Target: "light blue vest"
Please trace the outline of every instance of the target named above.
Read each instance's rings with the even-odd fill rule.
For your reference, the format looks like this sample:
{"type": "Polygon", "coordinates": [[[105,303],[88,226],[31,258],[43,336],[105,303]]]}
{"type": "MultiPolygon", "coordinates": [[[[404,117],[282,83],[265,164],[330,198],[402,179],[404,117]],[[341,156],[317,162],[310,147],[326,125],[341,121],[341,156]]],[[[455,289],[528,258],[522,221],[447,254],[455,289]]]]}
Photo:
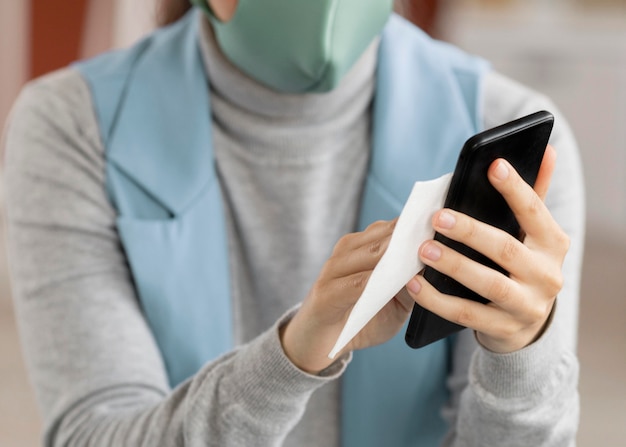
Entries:
{"type": "MultiPolygon", "coordinates": [[[[128,50],[108,54],[76,65],[90,86],[107,156],[106,173],[108,194],[119,215],[117,224],[142,307],[163,356],[173,387],[192,375],[206,363],[233,348],[233,340],[227,238],[221,193],[213,159],[210,100],[207,79],[199,48],[198,13],[191,13],[174,25],[158,31],[128,50]]],[[[462,143],[481,128],[480,84],[487,65],[447,45],[432,41],[405,20],[393,15],[384,31],[380,45],[374,110],[371,160],[361,205],[359,227],[363,228],[375,220],[396,218],[415,181],[434,178],[453,169],[462,143]]],[[[450,367],[451,340],[445,340],[416,351],[405,346],[402,331],[395,339],[381,346],[356,353],[342,381],[342,442],[345,447],[392,446],[438,446],[447,428],[439,412],[447,397],[445,380],[450,367]]]]}

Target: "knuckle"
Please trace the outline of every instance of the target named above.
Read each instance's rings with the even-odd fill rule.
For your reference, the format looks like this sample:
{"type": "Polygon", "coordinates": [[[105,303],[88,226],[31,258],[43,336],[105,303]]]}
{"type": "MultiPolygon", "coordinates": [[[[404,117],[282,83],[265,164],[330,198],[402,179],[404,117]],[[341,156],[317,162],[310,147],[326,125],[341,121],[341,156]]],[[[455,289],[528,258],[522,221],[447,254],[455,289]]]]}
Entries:
{"type": "Polygon", "coordinates": [[[473,239],[476,235],[477,231],[477,225],[475,221],[471,219],[467,219],[463,234],[463,236],[465,240],[469,240],[473,239]]]}
{"type": "Polygon", "coordinates": [[[505,262],[510,262],[518,258],[520,254],[518,242],[512,238],[506,238],[505,242],[501,249],[500,254],[500,259],[505,262]]]}
{"type": "Polygon", "coordinates": [[[373,255],[377,255],[381,252],[382,244],[380,240],[376,240],[370,243],[369,243],[367,248],[368,252],[369,253],[373,255]]]}
{"type": "Polygon", "coordinates": [[[556,238],[556,242],[558,246],[562,253],[567,253],[570,247],[571,243],[570,237],[563,231],[561,231],[557,234],[556,238]]]}
{"type": "Polygon", "coordinates": [[[475,317],[471,311],[467,306],[464,305],[460,307],[455,318],[455,323],[465,327],[471,327],[474,325],[475,317]]]}
{"type": "Polygon", "coordinates": [[[357,237],[354,233],[350,233],[341,237],[337,242],[334,247],[333,252],[334,254],[345,251],[346,249],[352,245],[352,241],[357,237]]]}
{"type": "Polygon", "coordinates": [[[538,276],[539,283],[546,294],[547,294],[551,297],[556,296],[561,290],[564,284],[564,277],[560,268],[558,268],[555,266],[550,266],[539,270],[537,274],[538,276]]]}
{"type": "Polygon", "coordinates": [[[527,211],[529,215],[534,216],[538,215],[542,209],[544,205],[543,202],[540,197],[536,194],[532,194],[528,202],[527,207],[527,211]]]}
{"type": "Polygon", "coordinates": [[[349,283],[350,287],[358,290],[363,289],[369,277],[369,274],[365,272],[361,272],[361,273],[353,275],[350,279],[349,283]]]}
{"type": "Polygon", "coordinates": [[[461,272],[462,274],[462,269],[463,267],[461,259],[455,256],[451,256],[452,259],[450,260],[448,268],[448,276],[454,277],[458,277],[461,272]]]}
{"type": "Polygon", "coordinates": [[[520,325],[525,327],[537,324],[537,322],[545,320],[547,313],[547,307],[542,300],[527,300],[524,304],[520,318],[520,325]]]}
{"type": "Polygon", "coordinates": [[[389,226],[390,225],[390,221],[379,220],[374,222],[369,225],[368,226],[365,231],[369,231],[377,229],[381,229],[389,226]]]}
{"type": "Polygon", "coordinates": [[[549,296],[552,297],[556,296],[562,289],[564,285],[564,278],[562,272],[559,270],[547,278],[545,282],[548,292],[549,296]]]}
{"type": "Polygon", "coordinates": [[[493,301],[497,300],[499,303],[503,303],[507,302],[510,298],[511,294],[510,286],[508,282],[499,278],[492,280],[488,288],[488,297],[493,301]]]}

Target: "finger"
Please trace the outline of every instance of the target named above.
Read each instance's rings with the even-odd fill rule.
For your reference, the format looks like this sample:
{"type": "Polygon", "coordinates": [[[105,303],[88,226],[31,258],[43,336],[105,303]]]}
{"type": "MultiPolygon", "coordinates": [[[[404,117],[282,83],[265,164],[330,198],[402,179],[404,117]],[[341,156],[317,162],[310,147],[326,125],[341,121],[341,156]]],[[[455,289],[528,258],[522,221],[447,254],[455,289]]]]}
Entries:
{"type": "Polygon", "coordinates": [[[330,258],[325,265],[325,273],[331,278],[338,278],[360,272],[372,270],[378,263],[389,245],[391,234],[378,239],[373,239],[362,245],[348,251],[336,253],[330,258]]]}
{"type": "Polygon", "coordinates": [[[410,313],[413,307],[414,301],[412,297],[405,287],[403,287],[398,294],[394,297],[398,304],[407,314],[410,313]]]}
{"type": "Polygon", "coordinates": [[[537,239],[544,243],[548,243],[551,235],[560,230],[544,203],[531,186],[526,183],[505,159],[497,159],[489,168],[488,175],[492,184],[502,195],[513,212],[520,226],[526,235],[537,239]]]}
{"type": "Polygon", "coordinates": [[[436,213],[433,217],[433,226],[436,231],[453,240],[458,241],[484,255],[509,272],[513,276],[524,279],[528,278],[532,271],[533,264],[531,260],[532,253],[524,244],[504,231],[459,212],[449,209],[445,209],[436,213]]]}
{"type": "Polygon", "coordinates": [[[338,254],[346,252],[368,244],[375,240],[380,239],[392,233],[395,227],[397,220],[397,218],[390,221],[377,221],[371,224],[364,230],[360,232],[350,233],[345,235],[339,239],[333,250],[333,254],[338,254]]]}
{"type": "Polygon", "coordinates": [[[420,257],[425,264],[454,279],[466,287],[511,313],[518,314],[521,307],[519,301],[522,294],[520,285],[515,281],[500,272],[475,261],[436,241],[428,241],[420,247],[420,257]]]}
{"type": "Polygon", "coordinates": [[[423,307],[449,321],[475,330],[480,341],[489,350],[502,353],[513,352],[526,346],[537,338],[539,331],[549,317],[553,304],[553,300],[544,303],[536,309],[544,309],[531,319],[521,320],[501,309],[492,303],[483,304],[470,300],[444,294],[438,291],[424,278],[420,276],[416,276],[407,287],[414,300],[423,307]]]}
{"type": "Polygon", "coordinates": [[[556,160],[557,154],[555,149],[550,145],[548,145],[544,154],[544,156],[535,182],[534,189],[538,196],[544,201],[548,191],[556,164],[556,160]]]}
{"type": "MultiPolygon", "coordinates": [[[[554,262],[553,256],[547,256],[535,253],[524,244],[505,232],[461,213],[446,209],[435,214],[433,218],[433,225],[436,231],[453,240],[458,241],[484,255],[509,272],[511,278],[522,283],[532,283],[541,286],[548,296],[555,296],[562,287],[563,277],[561,269],[561,262],[554,262]]],[[[559,238],[555,236],[555,241],[559,238]]]]}
{"type": "Polygon", "coordinates": [[[447,320],[465,327],[487,334],[494,334],[507,329],[511,326],[512,318],[505,312],[491,305],[487,305],[470,300],[441,293],[422,276],[416,276],[408,288],[411,295],[417,304],[447,320]],[[417,293],[413,291],[419,289],[417,293]]]}

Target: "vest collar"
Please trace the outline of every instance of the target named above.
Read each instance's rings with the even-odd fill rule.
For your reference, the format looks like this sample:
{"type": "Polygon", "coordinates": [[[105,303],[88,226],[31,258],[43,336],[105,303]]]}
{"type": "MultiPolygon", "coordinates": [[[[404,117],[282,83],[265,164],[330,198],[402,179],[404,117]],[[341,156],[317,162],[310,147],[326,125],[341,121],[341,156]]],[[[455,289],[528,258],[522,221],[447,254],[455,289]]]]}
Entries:
{"type": "MultiPolygon", "coordinates": [[[[129,79],[115,119],[108,152],[109,160],[172,214],[177,215],[184,211],[216,177],[212,147],[211,112],[207,78],[199,46],[200,22],[197,11],[188,13],[187,17],[157,35],[143,51],[155,57],[141,57],[132,73],[142,82],[129,79]],[[135,126],[134,122],[152,122],[152,126],[135,126]],[[162,168],[164,159],[169,167],[164,173],[162,168]],[[164,57],[171,62],[163,64],[164,57]],[[172,127],[179,132],[171,133],[172,127]]],[[[465,116],[482,116],[474,110],[465,115],[454,112],[478,101],[464,101],[463,73],[456,73],[441,64],[435,53],[422,55],[421,62],[410,71],[401,66],[407,62],[393,55],[399,48],[390,48],[404,42],[397,34],[407,33],[406,42],[414,41],[417,30],[394,14],[383,32],[379,49],[376,88],[373,116],[372,156],[367,179],[380,184],[392,212],[399,213],[414,181],[432,179],[450,171],[457,155],[448,151],[437,152],[435,148],[459,147],[468,135],[467,130],[481,127],[465,116]],[[468,122],[454,123],[438,133],[431,129],[442,129],[440,116],[455,116],[468,122]],[[398,170],[412,170],[412,175],[397,175],[398,170]],[[410,96],[401,86],[413,84],[410,96]],[[432,110],[425,114],[423,104],[431,104],[432,110]],[[409,73],[412,79],[397,79],[409,73]],[[415,141],[421,141],[421,147],[415,147],[415,141]],[[430,82],[420,82],[422,76],[430,82]],[[428,163],[422,162],[428,153],[428,163]]]]}
{"type": "Polygon", "coordinates": [[[174,215],[178,215],[189,206],[216,177],[213,162],[212,141],[210,104],[208,100],[198,100],[199,96],[209,98],[208,85],[197,43],[199,21],[194,13],[189,13],[187,17],[154,37],[144,51],[147,56],[139,59],[132,75],[142,82],[135,82],[129,79],[115,118],[108,151],[109,161],[113,163],[158,202],[174,215]],[[151,126],[135,126],[143,122],[150,122],[151,126]],[[165,58],[171,62],[167,64],[162,63],[165,58]],[[163,170],[163,161],[169,166],[163,170]]]}

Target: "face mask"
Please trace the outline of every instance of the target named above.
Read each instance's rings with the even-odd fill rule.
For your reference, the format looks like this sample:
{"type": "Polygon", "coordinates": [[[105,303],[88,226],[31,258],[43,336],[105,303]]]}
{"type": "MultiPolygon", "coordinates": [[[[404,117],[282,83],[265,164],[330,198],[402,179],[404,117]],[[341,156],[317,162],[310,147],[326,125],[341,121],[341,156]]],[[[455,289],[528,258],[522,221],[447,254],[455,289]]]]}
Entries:
{"type": "Polygon", "coordinates": [[[313,92],[326,92],[336,87],[340,81],[383,28],[391,13],[393,0],[240,0],[233,19],[226,23],[220,22],[211,12],[205,0],[190,0],[209,13],[220,48],[232,63],[249,76],[277,91],[294,93],[313,92]]]}

